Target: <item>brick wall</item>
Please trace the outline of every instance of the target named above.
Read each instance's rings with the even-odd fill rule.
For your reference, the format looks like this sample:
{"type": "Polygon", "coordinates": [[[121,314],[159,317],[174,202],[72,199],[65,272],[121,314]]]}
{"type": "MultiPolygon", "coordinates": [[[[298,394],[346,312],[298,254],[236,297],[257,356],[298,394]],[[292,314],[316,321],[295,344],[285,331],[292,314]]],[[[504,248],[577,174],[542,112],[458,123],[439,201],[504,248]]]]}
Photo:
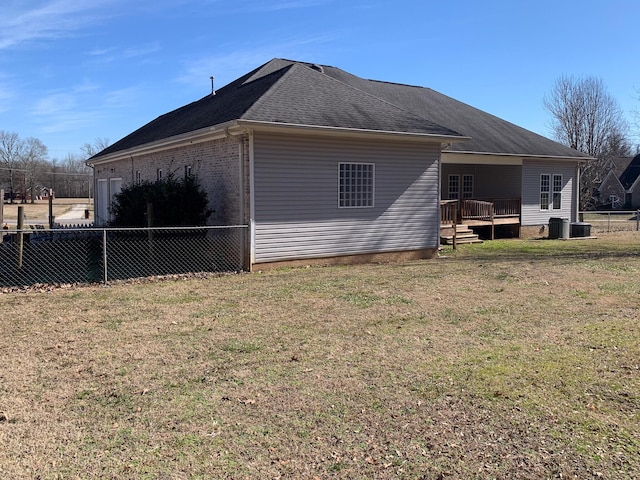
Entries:
{"type": "Polygon", "coordinates": [[[239,224],[243,222],[243,211],[242,206],[245,193],[242,188],[241,152],[244,144],[240,139],[224,138],[149,154],[133,156],[129,158],[95,166],[95,179],[121,178],[123,187],[133,184],[139,176],[140,180],[155,181],[161,169],[163,178],[171,174],[178,177],[185,176],[185,167],[191,167],[191,174],[196,175],[201,185],[208,195],[209,206],[213,212],[207,222],[212,225],[222,225],[239,224]]]}

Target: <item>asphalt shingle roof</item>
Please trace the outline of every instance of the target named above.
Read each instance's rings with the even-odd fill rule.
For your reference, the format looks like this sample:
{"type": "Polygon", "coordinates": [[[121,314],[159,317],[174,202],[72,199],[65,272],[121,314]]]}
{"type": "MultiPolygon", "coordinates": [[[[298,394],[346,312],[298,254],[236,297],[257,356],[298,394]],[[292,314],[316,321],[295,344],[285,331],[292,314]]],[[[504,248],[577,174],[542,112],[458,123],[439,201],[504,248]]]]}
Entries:
{"type": "Polygon", "coordinates": [[[343,82],[384,99],[409,111],[416,112],[436,123],[455,130],[466,136],[471,137],[470,141],[452,145],[450,151],[537,156],[568,157],[585,158],[584,154],[483,111],[447,96],[429,88],[363,79],[338,69],[327,67],[325,72],[343,82]]]}
{"type": "Polygon", "coordinates": [[[222,88],[217,92],[159,117],[99,153],[97,157],[234,120],[249,120],[273,123],[457,137],[464,136],[472,137],[470,141],[451,145],[451,150],[485,153],[565,157],[585,157],[581,153],[432,90],[425,88],[363,79],[337,68],[281,59],[274,59],[222,88]]]}
{"type": "Polygon", "coordinates": [[[628,165],[622,174],[619,178],[621,183],[625,189],[629,189],[640,175],[640,154],[633,158],[633,159],[628,165]]]}

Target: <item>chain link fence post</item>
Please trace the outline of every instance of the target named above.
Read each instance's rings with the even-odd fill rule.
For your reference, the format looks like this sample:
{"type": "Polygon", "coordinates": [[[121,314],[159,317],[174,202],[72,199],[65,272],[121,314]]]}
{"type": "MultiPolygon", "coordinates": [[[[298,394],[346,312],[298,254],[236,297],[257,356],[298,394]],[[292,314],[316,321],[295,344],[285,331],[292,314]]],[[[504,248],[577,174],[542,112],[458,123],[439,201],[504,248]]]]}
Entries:
{"type": "Polygon", "coordinates": [[[102,230],[102,241],[103,263],[103,280],[105,286],[108,282],[108,276],[107,253],[107,231],[104,227],[102,230]]]}

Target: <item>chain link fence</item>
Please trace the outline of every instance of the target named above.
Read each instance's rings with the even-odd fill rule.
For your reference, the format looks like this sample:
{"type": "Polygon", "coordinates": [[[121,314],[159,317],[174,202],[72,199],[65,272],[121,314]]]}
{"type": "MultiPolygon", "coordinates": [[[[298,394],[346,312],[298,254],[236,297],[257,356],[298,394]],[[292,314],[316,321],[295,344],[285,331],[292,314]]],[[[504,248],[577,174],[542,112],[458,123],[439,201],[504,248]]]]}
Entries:
{"type": "Polygon", "coordinates": [[[581,221],[587,222],[592,225],[592,233],[598,233],[626,231],[640,231],[640,210],[630,211],[619,211],[613,210],[611,211],[588,211],[580,212],[581,221]]]}
{"type": "Polygon", "coordinates": [[[153,228],[126,229],[122,228],[74,228],[7,231],[0,233],[0,287],[28,286],[37,284],[106,283],[111,281],[163,275],[209,272],[230,272],[244,270],[244,248],[247,226],[223,227],[153,228]]]}

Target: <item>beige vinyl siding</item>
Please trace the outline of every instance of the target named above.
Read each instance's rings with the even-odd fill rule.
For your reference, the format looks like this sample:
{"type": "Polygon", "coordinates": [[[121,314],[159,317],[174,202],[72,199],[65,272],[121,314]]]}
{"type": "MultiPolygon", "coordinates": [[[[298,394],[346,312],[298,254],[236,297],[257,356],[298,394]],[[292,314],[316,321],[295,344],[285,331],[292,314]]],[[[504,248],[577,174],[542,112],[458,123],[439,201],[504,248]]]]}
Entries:
{"type": "Polygon", "coordinates": [[[548,223],[550,217],[556,217],[567,218],[571,221],[575,221],[574,207],[575,201],[575,180],[577,172],[577,165],[573,163],[548,162],[531,160],[526,160],[523,165],[523,182],[522,213],[521,217],[523,226],[543,225],[548,223]],[[562,189],[562,200],[561,209],[545,210],[540,210],[540,178],[542,174],[551,174],[551,183],[554,175],[562,175],[563,184],[562,189]]]}
{"type": "Polygon", "coordinates": [[[438,172],[439,144],[389,142],[323,137],[256,134],[254,139],[255,263],[297,259],[411,250],[437,247],[439,240],[439,221],[438,172]],[[339,162],[375,163],[374,207],[338,208],[338,166],[339,162]]]}

